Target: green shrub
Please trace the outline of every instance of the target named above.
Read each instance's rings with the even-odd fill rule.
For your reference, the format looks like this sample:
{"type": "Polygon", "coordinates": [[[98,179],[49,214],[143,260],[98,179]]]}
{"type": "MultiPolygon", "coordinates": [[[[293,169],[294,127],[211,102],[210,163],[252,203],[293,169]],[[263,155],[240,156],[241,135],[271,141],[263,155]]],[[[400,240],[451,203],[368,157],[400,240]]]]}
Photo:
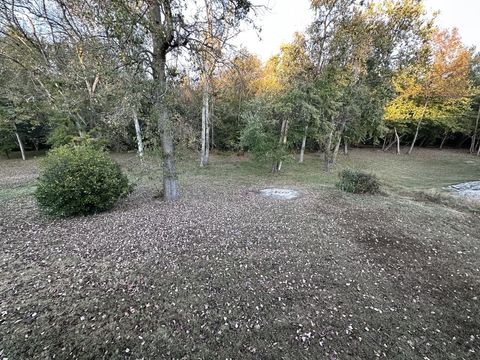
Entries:
{"type": "Polygon", "coordinates": [[[339,176],[340,180],[337,184],[337,187],[342,190],[347,192],[359,194],[363,194],[367,193],[371,194],[375,194],[380,192],[380,183],[377,177],[373,174],[369,174],[364,172],[348,169],[347,169],[340,172],[339,176]]]}
{"type": "Polygon", "coordinates": [[[111,159],[105,152],[90,146],[77,146],[65,145],[50,151],[42,163],[42,167],[35,196],[41,209],[51,215],[62,216],[85,215],[99,212],[111,209],[119,198],[127,194],[129,189],[127,177],[122,172],[118,164],[111,159]]]}

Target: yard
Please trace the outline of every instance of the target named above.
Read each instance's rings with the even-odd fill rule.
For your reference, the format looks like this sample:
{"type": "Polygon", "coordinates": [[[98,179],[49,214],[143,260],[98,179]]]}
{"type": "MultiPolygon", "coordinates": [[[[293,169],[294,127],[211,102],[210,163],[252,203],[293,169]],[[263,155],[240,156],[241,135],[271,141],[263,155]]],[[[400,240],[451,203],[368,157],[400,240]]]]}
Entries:
{"type": "Polygon", "coordinates": [[[158,161],[151,158],[142,166],[132,154],[114,155],[137,185],[133,193],[111,212],[85,217],[55,220],[39,214],[32,195],[38,160],[0,160],[0,359],[292,359],[477,359],[480,355],[480,224],[476,204],[465,205],[436,194],[446,185],[480,178],[480,159],[457,151],[419,150],[411,156],[397,156],[370,149],[353,151],[347,156],[340,156],[340,166],[332,175],[321,173],[318,155],[308,155],[306,164],[286,163],[284,173],[275,176],[268,173],[269,166],[232,155],[214,155],[209,168],[199,168],[188,155],[180,161],[182,200],[170,205],[154,198],[160,177],[158,161]],[[348,195],[334,188],[337,170],[346,166],[375,172],[385,185],[383,196],[348,195]],[[256,191],[270,186],[287,187],[301,191],[300,199],[283,201],[261,197],[256,191]]]}

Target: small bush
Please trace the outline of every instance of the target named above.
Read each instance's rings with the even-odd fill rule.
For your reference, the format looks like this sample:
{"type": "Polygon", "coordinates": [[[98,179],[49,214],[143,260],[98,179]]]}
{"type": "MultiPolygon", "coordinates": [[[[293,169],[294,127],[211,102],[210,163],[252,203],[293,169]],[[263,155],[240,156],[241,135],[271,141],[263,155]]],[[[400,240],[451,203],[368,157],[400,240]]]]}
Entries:
{"type": "Polygon", "coordinates": [[[35,196],[41,209],[51,215],[62,216],[85,215],[100,212],[112,208],[118,199],[128,193],[129,189],[127,177],[123,174],[118,164],[111,159],[105,152],[91,146],[73,146],[65,145],[50,151],[43,162],[35,196]]]}
{"type": "Polygon", "coordinates": [[[347,169],[340,172],[339,176],[340,180],[337,184],[337,187],[342,190],[347,192],[359,194],[375,194],[380,192],[380,184],[378,178],[374,175],[359,171],[347,169]]]}

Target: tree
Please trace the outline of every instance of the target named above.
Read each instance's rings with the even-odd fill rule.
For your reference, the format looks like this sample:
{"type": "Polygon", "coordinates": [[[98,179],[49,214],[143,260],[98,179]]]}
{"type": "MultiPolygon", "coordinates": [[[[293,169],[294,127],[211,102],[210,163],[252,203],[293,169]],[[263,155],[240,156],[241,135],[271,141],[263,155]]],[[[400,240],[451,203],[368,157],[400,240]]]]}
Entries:
{"type": "Polygon", "coordinates": [[[229,2],[213,2],[204,0],[204,13],[205,21],[203,25],[200,25],[200,43],[192,46],[199,64],[202,89],[202,107],[201,156],[200,165],[204,166],[208,165],[209,159],[210,137],[212,106],[211,97],[213,83],[212,78],[218,64],[224,60],[224,55],[228,47],[230,47],[230,40],[238,34],[238,29],[241,21],[246,19],[248,11],[238,13],[239,3],[231,1],[229,2]]]}
{"type": "Polygon", "coordinates": [[[300,157],[303,161],[306,138],[308,134],[308,127],[318,115],[315,92],[311,77],[311,71],[313,67],[307,54],[305,37],[297,32],[292,42],[281,46],[280,53],[272,58],[266,63],[261,81],[259,83],[259,94],[268,98],[273,107],[273,115],[277,122],[279,136],[278,143],[278,152],[283,155],[278,157],[272,166],[272,172],[278,172],[282,169],[283,157],[288,151],[289,137],[293,131],[293,140],[301,132],[302,144],[300,157]]]}
{"type": "Polygon", "coordinates": [[[280,60],[278,72],[279,81],[284,90],[283,102],[288,110],[287,121],[285,125],[288,130],[289,125],[294,130],[294,136],[301,133],[301,142],[299,162],[303,164],[306,143],[309,132],[319,119],[319,97],[313,83],[313,71],[314,65],[308,55],[306,39],[301,33],[295,33],[293,41],[289,44],[285,45],[281,47],[280,60]],[[292,124],[289,124],[288,118],[292,124]]]}
{"type": "MultiPolygon", "coordinates": [[[[80,137],[85,137],[86,131],[97,132],[101,111],[110,111],[108,107],[112,99],[105,90],[115,83],[116,76],[134,63],[138,66],[132,79],[151,79],[148,86],[150,104],[148,117],[155,119],[160,135],[163,152],[163,187],[165,200],[176,200],[178,196],[174,150],[174,133],[169,94],[171,90],[169,86],[168,57],[180,55],[182,49],[194,53],[199,49],[191,44],[201,42],[203,26],[200,15],[201,8],[197,3],[184,0],[145,0],[134,2],[123,0],[74,0],[67,2],[63,0],[26,0],[21,2],[6,0],[0,5],[1,27],[10,42],[37,57],[39,61],[25,66],[18,57],[11,60],[29,69],[32,79],[41,86],[54,106],[74,120],[80,137]]],[[[213,8],[228,8],[232,19],[244,19],[252,7],[248,0],[215,0],[207,3],[213,8]]],[[[138,97],[129,105],[133,118],[137,111],[138,97]]],[[[218,21],[221,28],[229,19],[220,17],[218,21]]]]}
{"type": "MultiPolygon", "coordinates": [[[[474,123],[472,134],[471,144],[470,149],[470,153],[474,153],[477,148],[477,141],[480,122],[480,54],[476,54],[472,58],[470,75],[472,88],[472,92],[471,105],[475,120],[474,123]]],[[[480,142],[479,140],[477,155],[480,155],[480,142]]]]}
{"type": "Polygon", "coordinates": [[[4,154],[7,158],[10,158],[10,153],[17,145],[15,141],[15,139],[12,133],[12,129],[5,123],[1,121],[0,122],[0,152],[4,154]]]}
{"type": "Polygon", "coordinates": [[[427,120],[435,122],[444,128],[445,135],[459,127],[455,122],[464,115],[468,105],[468,98],[470,88],[469,77],[471,52],[463,46],[457,30],[451,30],[436,31],[431,42],[431,56],[425,61],[420,61],[399,71],[396,75],[394,84],[398,95],[387,107],[387,117],[390,121],[401,120],[415,123],[415,130],[408,154],[412,152],[418,137],[421,125],[427,120]]]}
{"type": "MultiPolygon", "coordinates": [[[[253,104],[263,104],[264,111],[255,111],[255,116],[249,116],[251,120],[247,124],[245,131],[248,133],[256,128],[252,124],[252,119],[262,125],[264,132],[259,132],[260,136],[258,139],[259,143],[263,136],[265,145],[257,146],[257,154],[260,150],[264,151],[264,157],[272,161],[272,173],[280,172],[284,158],[286,157],[288,126],[287,109],[283,106],[281,99],[284,86],[280,79],[279,73],[281,61],[281,55],[275,55],[268,60],[264,66],[259,85],[257,96],[262,101],[253,104]]],[[[248,138],[244,133],[243,138],[248,138]]]]}
{"type": "Polygon", "coordinates": [[[314,21],[309,29],[311,56],[316,67],[316,77],[323,88],[323,120],[327,136],[320,134],[319,138],[325,147],[324,169],[329,172],[335,161],[341,141],[370,139],[375,143],[383,127],[383,110],[391,94],[391,82],[394,71],[421,54],[424,40],[428,34],[431,24],[425,15],[425,11],[421,2],[410,0],[387,1],[367,3],[362,1],[346,0],[335,1],[315,0],[312,5],[316,13],[314,21]]]}
{"type": "MultiPolygon", "coordinates": [[[[176,180],[177,176],[175,163],[173,133],[173,124],[171,116],[168,111],[169,107],[167,103],[168,84],[167,73],[167,55],[174,53],[176,49],[185,48],[195,52],[199,50],[196,46],[187,47],[194,42],[199,43],[204,29],[198,15],[200,9],[196,4],[191,4],[184,1],[157,0],[143,2],[138,6],[133,6],[127,2],[123,3],[121,10],[128,9],[131,24],[139,23],[142,27],[137,30],[151,38],[153,49],[149,65],[152,71],[153,83],[152,100],[154,116],[158,119],[158,126],[160,133],[163,152],[163,182],[164,198],[171,201],[176,200],[178,196],[176,180]],[[142,24],[139,20],[145,12],[148,16],[147,22],[142,24]],[[193,9],[188,6],[193,5],[193,9]],[[194,15],[189,17],[189,13],[194,15]]],[[[226,2],[217,0],[206,4],[213,8],[218,4],[232,9],[231,13],[234,18],[241,19],[249,12],[251,5],[249,1],[231,0],[226,2]]],[[[225,25],[226,21],[223,17],[221,24],[225,25]]],[[[146,50],[148,52],[148,43],[145,43],[146,50]]]]}
{"type": "Polygon", "coordinates": [[[91,34],[87,25],[79,15],[79,10],[73,1],[68,8],[61,0],[56,1],[26,1],[22,2],[4,1],[0,7],[0,16],[4,31],[1,40],[0,56],[4,59],[6,68],[21,70],[25,79],[29,81],[32,92],[31,97],[37,102],[40,93],[48,104],[55,116],[49,116],[46,120],[51,131],[50,136],[54,144],[64,143],[76,136],[83,138],[90,131],[95,129],[103,117],[103,99],[99,96],[109,96],[104,90],[114,82],[115,77],[110,76],[117,65],[112,51],[99,36],[91,34]]]}
{"type": "Polygon", "coordinates": [[[216,108],[214,122],[212,125],[212,133],[215,129],[216,136],[216,140],[214,144],[218,147],[225,150],[239,150],[241,133],[245,126],[245,119],[242,115],[246,110],[246,106],[257,95],[262,77],[262,64],[260,59],[256,56],[249,53],[242,49],[234,58],[224,64],[218,74],[213,78],[212,83],[215,93],[216,108]]]}
{"type": "MultiPolygon", "coordinates": [[[[23,160],[26,160],[25,147],[26,143],[30,142],[37,150],[40,143],[45,142],[45,128],[46,120],[52,112],[49,108],[45,95],[36,85],[31,79],[27,70],[18,64],[13,63],[4,57],[0,57],[0,126],[4,134],[6,143],[5,151],[11,150],[11,139],[14,138],[23,160]]],[[[3,53],[12,49],[7,49],[1,38],[0,42],[3,53]]],[[[26,62],[33,59],[24,59],[26,62]]],[[[24,57],[28,58],[28,54],[24,57]]]]}

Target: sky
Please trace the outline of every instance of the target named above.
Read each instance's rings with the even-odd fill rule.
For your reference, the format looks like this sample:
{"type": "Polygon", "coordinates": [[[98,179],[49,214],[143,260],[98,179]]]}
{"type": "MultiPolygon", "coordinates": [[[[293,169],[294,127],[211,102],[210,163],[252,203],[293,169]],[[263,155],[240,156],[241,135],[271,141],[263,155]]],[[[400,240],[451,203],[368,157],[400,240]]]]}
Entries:
{"type": "MultiPolygon", "coordinates": [[[[310,8],[310,0],[252,0],[257,5],[262,5],[270,10],[259,10],[258,25],[263,29],[258,35],[253,29],[242,33],[237,40],[237,44],[246,48],[251,52],[259,55],[262,60],[266,60],[278,52],[281,44],[290,42],[293,38],[293,33],[297,31],[303,32],[311,22],[313,14],[310,8]]],[[[443,28],[457,27],[464,42],[468,46],[475,45],[480,51],[480,23],[478,19],[480,15],[480,0],[424,0],[428,12],[441,11],[437,16],[437,25],[443,28]]]]}

